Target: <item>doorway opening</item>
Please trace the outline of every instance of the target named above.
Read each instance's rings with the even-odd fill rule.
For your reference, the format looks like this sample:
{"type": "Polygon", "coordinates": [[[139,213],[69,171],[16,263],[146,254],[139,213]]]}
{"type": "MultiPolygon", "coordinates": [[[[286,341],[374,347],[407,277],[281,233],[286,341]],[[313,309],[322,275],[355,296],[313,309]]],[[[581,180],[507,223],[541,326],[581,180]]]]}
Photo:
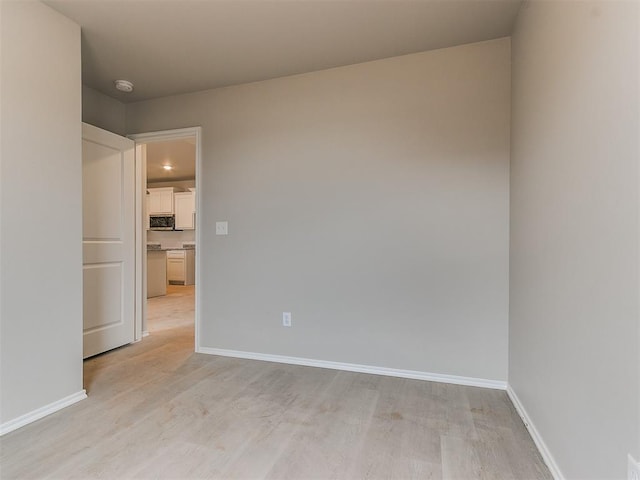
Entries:
{"type": "Polygon", "coordinates": [[[184,129],[134,135],[130,136],[136,143],[136,178],[139,194],[137,200],[137,238],[138,260],[137,295],[140,324],[137,329],[141,337],[157,335],[174,335],[182,340],[191,336],[195,352],[198,348],[198,335],[199,239],[200,203],[199,199],[200,127],[184,129]]]}

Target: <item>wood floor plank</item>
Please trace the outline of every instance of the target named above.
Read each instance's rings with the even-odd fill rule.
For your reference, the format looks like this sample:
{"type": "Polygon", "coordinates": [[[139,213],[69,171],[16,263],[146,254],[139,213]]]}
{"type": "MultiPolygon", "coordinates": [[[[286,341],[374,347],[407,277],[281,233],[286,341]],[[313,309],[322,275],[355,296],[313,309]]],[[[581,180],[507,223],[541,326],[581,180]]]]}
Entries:
{"type": "Polygon", "coordinates": [[[449,435],[442,435],[441,438],[443,480],[460,480],[479,479],[483,478],[482,473],[483,467],[477,455],[473,439],[449,435]]]}
{"type": "Polygon", "coordinates": [[[345,478],[353,453],[353,447],[361,441],[372,417],[378,395],[373,389],[357,387],[358,375],[350,372],[338,372],[322,393],[320,400],[313,408],[307,417],[308,426],[294,435],[289,441],[289,447],[280,456],[265,478],[269,479],[332,478],[345,478]]]}
{"type": "Polygon", "coordinates": [[[419,478],[438,479],[442,478],[440,459],[441,455],[439,431],[429,427],[423,414],[423,405],[428,399],[423,396],[423,382],[418,381],[386,377],[382,377],[379,386],[379,397],[372,421],[357,456],[352,463],[348,478],[377,479],[400,478],[419,478]]]}

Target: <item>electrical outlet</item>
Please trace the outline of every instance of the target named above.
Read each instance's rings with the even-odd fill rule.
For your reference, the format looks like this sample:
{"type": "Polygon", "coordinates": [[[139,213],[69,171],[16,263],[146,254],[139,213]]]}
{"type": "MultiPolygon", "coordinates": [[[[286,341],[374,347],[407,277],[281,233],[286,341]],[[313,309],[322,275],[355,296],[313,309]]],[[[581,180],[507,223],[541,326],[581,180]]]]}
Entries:
{"type": "Polygon", "coordinates": [[[282,317],[282,325],[285,327],[291,327],[292,325],[292,317],[291,312],[283,312],[282,317]]]}
{"type": "Polygon", "coordinates": [[[640,463],[634,460],[634,458],[630,455],[628,455],[628,480],[640,480],[640,463]]]}
{"type": "Polygon", "coordinates": [[[220,221],[222,222],[216,222],[215,226],[216,228],[216,235],[228,235],[228,222],[224,221],[220,221]]]}

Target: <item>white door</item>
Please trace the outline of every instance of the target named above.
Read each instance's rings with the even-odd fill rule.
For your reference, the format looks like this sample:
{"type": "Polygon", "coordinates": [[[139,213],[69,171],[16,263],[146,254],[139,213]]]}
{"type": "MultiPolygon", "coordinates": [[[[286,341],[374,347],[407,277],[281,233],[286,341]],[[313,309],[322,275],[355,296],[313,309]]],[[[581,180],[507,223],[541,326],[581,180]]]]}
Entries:
{"type": "Polygon", "coordinates": [[[83,320],[84,358],[85,358],[134,341],[135,291],[135,175],[134,142],[128,139],[87,124],[83,124],[83,320]]]}

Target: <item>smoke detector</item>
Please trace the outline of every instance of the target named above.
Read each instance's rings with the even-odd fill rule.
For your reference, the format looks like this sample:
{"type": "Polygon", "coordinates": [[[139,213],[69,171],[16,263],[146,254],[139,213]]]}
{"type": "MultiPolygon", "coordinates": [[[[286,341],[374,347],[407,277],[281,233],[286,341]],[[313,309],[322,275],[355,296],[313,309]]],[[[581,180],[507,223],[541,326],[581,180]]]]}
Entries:
{"type": "Polygon", "coordinates": [[[115,83],[115,88],[120,91],[128,93],[132,92],[134,88],[133,83],[129,81],[125,80],[117,80],[113,83],[115,83]]]}

